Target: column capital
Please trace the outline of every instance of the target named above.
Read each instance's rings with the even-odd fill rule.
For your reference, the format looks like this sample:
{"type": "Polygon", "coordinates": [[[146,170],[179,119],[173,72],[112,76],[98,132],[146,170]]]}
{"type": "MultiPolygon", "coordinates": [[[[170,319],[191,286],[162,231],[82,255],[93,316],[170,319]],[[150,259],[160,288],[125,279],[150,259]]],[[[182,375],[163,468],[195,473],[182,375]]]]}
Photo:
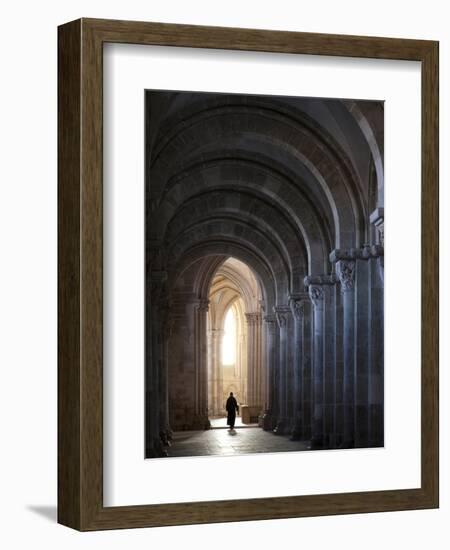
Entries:
{"type": "Polygon", "coordinates": [[[339,260],[336,264],[337,274],[338,274],[341,285],[342,292],[347,292],[353,290],[354,286],[355,276],[355,260],[339,260]]]}
{"type": "Polygon", "coordinates": [[[317,286],[328,285],[334,285],[338,280],[337,275],[333,274],[328,275],[324,274],[322,275],[311,275],[304,278],[304,284],[307,288],[311,285],[317,286]]]}
{"type": "Polygon", "coordinates": [[[274,315],[268,314],[270,315],[265,315],[263,318],[264,322],[268,324],[269,325],[274,325],[276,321],[276,316],[274,315]]]}
{"type": "Polygon", "coordinates": [[[379,207],[372,212],[370,216],[370,222],[375,226],[379,233],[380,239],[380,244],[384,247],[384,207],[379,207]]]}
{"type": "Polygon", "coordinates": [[[322,275],[314,275],[308,276],[304,278],[304,284],[308,289],[309,297],[313,304],[316,309],[320,309],[323,307],[324,295],[324,286],[330,286],[336,284],[338,280],[337,275],[333,273],[329,275],[324,274],[322,275]]]}
{"type": "Polygon", "coordinates": [[[249,325],[256,325],[260,323],[262,318],[261,313],[259,312],[248,312],[250,313],[245,313],[246,320],[249,325]]]}
{"type": "Polygon", "coordinates": [[[197,304],[196,307],[197,311],[202,312],[207,312],[209,308],[209,300],[205,299],[200,299],[197,304]]]}
{"type": "Polygon", "coordinates": [[[374,245],[364,244],[361,248],[341,249],[336,249],[331,252],[329,258],[331,263],[336,263],[342,260],[355,260],[359,259],[363,260],[367,260],[371,258],[377,258],[384,255],[384,250],[383,246],[379,245],[374,245]]]}
{"type": "Polygon", "coordinates": [[[322,286],[320,285],[311,284],[308,288],[309,292],[309,296],[315,308],[323,308],[324,292],[322,286]]]}
{"type": "Polygon", "coordinates": [[[273,310],[275,314],[275,315],[279,328],[285,328],[287,324],[289,315],[291,315],[291,310],[289,306],[285,305],[280,305],[282,306],[274,306],[273,310]]]}
{"type": "Polygon", "coordinates": [[[291,294],[289,300],[289,304],[293,315],[296,320],[302,319],[304,314],[304,308],[305,302],[309,301],[309,293],[303,292],[304,293],[291,294]]]}

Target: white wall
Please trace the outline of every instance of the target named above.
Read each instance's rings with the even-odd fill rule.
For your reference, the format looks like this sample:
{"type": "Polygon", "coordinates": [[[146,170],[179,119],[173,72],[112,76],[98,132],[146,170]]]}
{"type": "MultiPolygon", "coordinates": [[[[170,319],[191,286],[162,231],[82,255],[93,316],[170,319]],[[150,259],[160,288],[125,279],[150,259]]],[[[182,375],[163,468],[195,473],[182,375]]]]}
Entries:
{"type": "Polygon", "coordinates": [[[449,328],[450,296],[447,281],[450,277],[450,200],[449,181],[450,115],[448,101],[450,94],[450,38],[446,2],[437,0],[398,2],[380,0],[371,3],[354,0],[309,2],[280,0],[238,1],[230,0],[226,2],[167,0],[157,2],[80,0],[60,3],[43,0],[39,2],[14,2],[3,6],[1,41],[0,129],[2,158],[0,164],[0,250],[2,265],[0,272],[1,375],[0,412],[0,544],[9,549],[26,547],[67,548],[144,548],[161,545],[215,549],[249,545],[256,539],[260,547],[313,545],[317,548],[370,549],[405,547],[412,549],[427,547],[446,548],[450,537],[450,377],[448,371],[450,347],[449,328]],[[434,39],[441,40],[441,394],[441,510],[226,524],[81,534],[55,524],[56,488],[56,26],[80,16],[322,32],[434,39]]]}

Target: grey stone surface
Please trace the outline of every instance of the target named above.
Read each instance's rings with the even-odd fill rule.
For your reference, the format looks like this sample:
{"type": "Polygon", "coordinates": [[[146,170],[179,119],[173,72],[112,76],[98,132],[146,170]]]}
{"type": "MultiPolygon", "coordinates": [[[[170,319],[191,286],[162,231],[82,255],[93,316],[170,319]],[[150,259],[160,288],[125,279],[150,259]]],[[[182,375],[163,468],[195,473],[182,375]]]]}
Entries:
{"type": "Polygon", "coordinates": [[[258,427],[237,427],[232,435],[227,429],[214,429],[203,431],[196,431],[174,432],[172,443],[167,452],[169,457],[204,456],[218,455],[223,456],[231,456],[256,453],[300,451],[308,450],[310,442],[300,441],[293,441],[287,436],[277,436],[258,427]]]}

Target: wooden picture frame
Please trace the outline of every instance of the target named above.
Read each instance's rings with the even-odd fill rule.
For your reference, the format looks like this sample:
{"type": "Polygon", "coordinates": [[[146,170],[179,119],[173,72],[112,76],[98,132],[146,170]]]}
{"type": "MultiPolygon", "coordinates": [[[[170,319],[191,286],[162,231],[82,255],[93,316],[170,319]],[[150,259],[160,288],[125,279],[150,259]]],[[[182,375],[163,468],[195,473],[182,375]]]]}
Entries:
{"type": "Polygon", "coordinates": [[[326,515],[434,508],[438,506],[438,43],[432,41],[333,35],[91,19],[82,19],[59,26],[58,34],[58,303],[58,522],[81,531],[326,515]],[[234,500],[109,507],[103,507],[102,304],[102,46],[106,42],[350,57],[420,61],[422,69],[422,256],[421,484],[421,488],[369,492],[262,498],[234,500]]]}

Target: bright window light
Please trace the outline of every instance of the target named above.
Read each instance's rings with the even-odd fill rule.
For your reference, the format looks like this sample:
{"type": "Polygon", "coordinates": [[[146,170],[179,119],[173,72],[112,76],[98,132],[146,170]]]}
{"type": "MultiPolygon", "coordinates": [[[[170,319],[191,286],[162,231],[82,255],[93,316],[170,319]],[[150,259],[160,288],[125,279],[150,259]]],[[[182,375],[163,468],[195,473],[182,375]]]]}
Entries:
{"type": "Polygon", "coordinates": [[[236,358],[236,314],[233,307],[230,307],[226,315],[224,325],[224,333],[222,343],[222,365],[234,365],[236,358]]]}

